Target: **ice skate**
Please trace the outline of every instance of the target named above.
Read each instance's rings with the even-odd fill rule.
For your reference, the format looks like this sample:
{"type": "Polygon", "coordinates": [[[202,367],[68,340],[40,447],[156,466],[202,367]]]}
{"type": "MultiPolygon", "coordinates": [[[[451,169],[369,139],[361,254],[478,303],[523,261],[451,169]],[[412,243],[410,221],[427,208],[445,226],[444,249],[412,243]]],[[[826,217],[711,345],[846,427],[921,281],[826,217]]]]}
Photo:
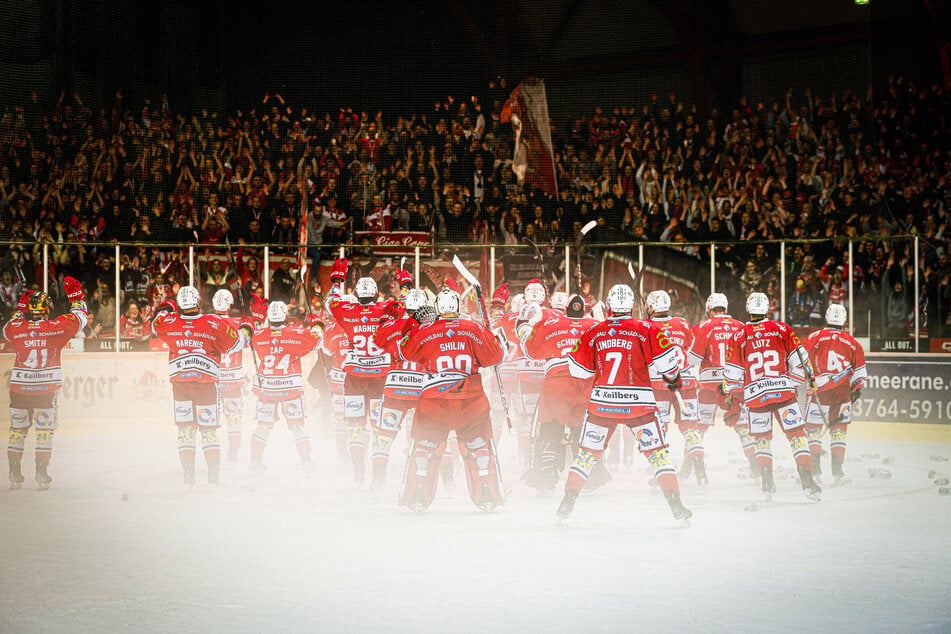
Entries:
{"type": "Polygon", "coordinates": [[[261,457],[252,457],[251,460],[249,470],[251,479],[253,480],[261,478],[263,476],[265,469],[261,457]]]}
{"type": "Polygon", "coordinates": [[[19,460],[11,459],[9,465],[9,472],[10,490],[17,490],[21,488],[24,481],[24,478],[21,471],[21,464],[19,460]]]}
{"type": "Polygon", "coordinates": [[[38,490],[47,490],[51,487],[52,479],[48,474],[47,469],[47,465],[39,462],[36,466],[36,470],[35,481],[36,481],[38,490]]]}
{"type": "Polygon", "coordinates": [[[832,472],[834,480],[833,486],[844,486],[851,483],[851,478],[845,477],[842,467],[842,461],[832,457],[832,472]]]}
{"type": "Polygon", "coordinates": [[[761,481],[761,487],[764,494],[764,500],[768,502],[772,501],[772,495],[777,491],[773,475],[773,470],[771,465],[767,465],[762,467],[760,471],[761,481]]]}
{"type": "Polygon", "coordinates": [[[219,465],[208,465],[208,472],[207,476],[208,484],[214,486],[218,486],[220,482],[220,469],[219,465]]]}
{"type": "Polygon", "coordinates": [[[812,472],[804,465],[798,465],[797,469],[800,477],[802,488],[807,498],[816,501],[820,500],[822,491],[818,484],[814,480],[812,472]]]}
{"type": "Polygon", "coordinates": [[[182,465],[183,469],[183,478],[184,484],[189,490],[193,487],[195,483],[195,465],[193,461],[187,462],[182,465]]]}
{"type": "Polygon", "coordinates": [[[558,471],[552,467],[537,467],[528,471],[522,476],[521,480],[527,484],[531,488],[535,489],[539,496],[544,497],[549,497],[553,495],[558,478],[558,471]]]}
{"type": "Polygon", "coordinates": [[[693,472],[694,464],[692,458],[686,457],[680,470],[677,474],[678,479],[683,480],[689,479],[693,472]]]}
{"type": "Polygon", "coordinates": [[[456,485],[454,480],[453,467],[452,463],[450,459],[445,459],[440,467],[441,473],[441,478],[444,489],[447,493],[451,493],[455,491],[456,485]]]}
{"type": "Polygon", "coordinates": [[[689,521],[692,516],[692,512],[683,505],[681,498],[678,492],[671,490],[664,493],[665,497],[670,507],[672,513],[675,520],[679,521],[683,527],[690,527],[689,521]]]}
{"type": "Polygon", "coordinates": [[[814,456],[812,462],[812,473],[813,479],[816,484],[821,484],[821,474],[822,476],[821,462],[818,456],[814,456]]]}
{"type": "Polygon", "coordinates": [[[757,465],[755,456],[750,455],[748,458],[749,470],[750,478],[756,481],[760,480],[761,476],[760,471],[757,465]]]}
{"type": "Polygon", "coordinates": [[[425,497],[422,484],[419,484],[411,501],[410,506],[414,513],[418,514],[425,510],[426,506],[425,497]]]}
{"type": "Polygon", "coordinates": [[[371,492],[377,492],[381,491],[385,483],[387,468],[386,464],[379,464],[375,463],[373,466],[373,472],[370,487],[371,492]]]}
{"type": "Polygon", "coordinates": [[[572,490],[567,490],[556,512],[557,519],[556,522],[560,523],[568,518],[572,511],[578,496],[578,491],[572,490]]]}
{"type": "Polygon", "coordinates": [[[498,506],[498,502],[492,493],[488,485],[483,482],[482,490],[482,494],[479,502],[477,506],[483,511],[487,513],[491,511],[498,506]]]}
{"type": "Polygon", "coordinates": [[[700,454],[695,454],[691,459],[691,461],[698,485],[704,490],[709,482],[705,469],[704,456],[700,454]]]}

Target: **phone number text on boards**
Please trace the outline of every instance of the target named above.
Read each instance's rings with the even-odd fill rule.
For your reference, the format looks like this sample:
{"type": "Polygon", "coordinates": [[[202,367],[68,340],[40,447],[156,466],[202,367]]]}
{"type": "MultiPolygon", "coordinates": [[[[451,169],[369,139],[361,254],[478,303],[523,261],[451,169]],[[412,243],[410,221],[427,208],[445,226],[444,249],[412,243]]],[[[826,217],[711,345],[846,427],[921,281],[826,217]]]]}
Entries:
{"type": "Polygon", "coordinates": [[[853,419],[859,419],[863,417],[874,417],[878,419],[889,419],[898,420],[902,419],[919,420],[926,422],[951,422],[951,401],[917,399],[907,400],[894,398],[889,399],[860,398],[853,403],[853,419]]]}

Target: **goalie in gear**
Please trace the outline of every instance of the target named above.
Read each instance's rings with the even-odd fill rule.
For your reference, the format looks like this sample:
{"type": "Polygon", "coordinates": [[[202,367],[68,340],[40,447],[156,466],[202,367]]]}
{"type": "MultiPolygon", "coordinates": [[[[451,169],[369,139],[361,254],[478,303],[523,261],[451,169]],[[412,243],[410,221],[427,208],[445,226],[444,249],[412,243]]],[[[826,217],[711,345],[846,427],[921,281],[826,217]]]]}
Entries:
{"type": "Polygon", "coordinates": [[[21,464],[29,428],[35,428],[35,481],[39,490],[48,490],[52,482],[48,469],[51,459],[53,437],[58,426],[56,395],[62,384],[60,355],[70,339],[82,331],[87,322],[87,311],[81,284],[73,277],[64,277],[63,286],[69,305],[69,312],[50,320],[52,301],[47,293],[28,290],[22,292],[10,320],[3,328],[3,338],[10,343],[14,353],[13,365],[10,375],[10,399],[9,412],[10,422],[7,451],[11,489],[20,489],[24,481],[21,464]]]}
{"type": "Polygon", "coordinates": [[[470,498],[481,510],[488,511],[504,503],[503,491],[490,418],[490,406],[483,389],[480,368],[498,364],[503,359],[503,350],[495,335],[479,322],[458,317],[458,294],[444,289],[436,298],[435,307],[439,320],[414,326],[399,341],[397,348],[401,359],[414,362],[428,369],[420,394],[412,428],[412,442],[400,503],[418,513],[428,507],[434,498],[440,472],[440,465],[450,431],[455,431],[465,470],[470,498]]]}
{"type": "Polygon", "coordinates": [[[860,344],[848,333],[843,330],[848,318],[847,310],[843,305],[831,304],[826,311],[825,317],[828,327],[812,332],[807,339],[806,346],[815,375],[817,390],[809,396],[805,417],[805,421],[813,467],[813,473],[818,482],[821,472],[821,461],[823,426],[823,413],[829,424],[831,464],[834,486],[849,483],[843,471],[846,449],[847,429],[852,420],[852,403],[858,399],[867,377],[864,352],[860,344]]]}

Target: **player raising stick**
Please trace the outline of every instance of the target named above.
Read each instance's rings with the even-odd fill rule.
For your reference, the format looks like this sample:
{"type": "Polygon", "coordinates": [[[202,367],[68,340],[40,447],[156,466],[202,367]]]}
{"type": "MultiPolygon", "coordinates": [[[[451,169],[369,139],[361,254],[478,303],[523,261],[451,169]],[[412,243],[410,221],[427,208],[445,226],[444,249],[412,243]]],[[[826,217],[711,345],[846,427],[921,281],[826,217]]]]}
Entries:
{"type": "Polygon", "coordinates": [[[742,398],[748,410],[749,432],[756,441],[756,460],[760,471],[762,489],[768,502],[776,490],[773,474],[772,441],[774,417],[778,421],[788,440],[796,463],[803,491],[808,498],[817,501],[821,498],[821,489],[812,477],[812,462],[805,431],[804,422],[797,399],[797,384],[805,381],[807,369],[802,366],[806,357],[798,338],[788,324],[766,318],[770,302],[764,293],[755,292],[748,297],[746,306],[750,319],[734,336],[730,343],[729,357],[726,367],[726,389],[729,393],[728,406],[732,406],[732,400],[742,398]]]}
{"type": "Polygon", "coordinates": [[[824,315],[829,327],[814,332],[808,337],[806,347],[816,374],[815,379],[818,389],[809,402],[806,414],[806,423],[814,475],[820,475],[820,465],[823,416],[830,426],[832,472],[835,486],[847,483],[842,467],[846,449],[847,426],[852,420],[852,403],[858,399],[867,376],[864,351],[859,343],[842,329],[847,320],[847,310],[843,305],[831,304],[824,315]]]}
{"type": "Polygon", "coordinates": [[[80,282],[72,277],[64,277],[63,286],[69,305],[69,312],[54,319],[49,319],[52,302],[48,293],[27,290],[22,293],[11,319],[3,328],[3,338],[12,344],[15,355],[10,376],[10,424],[8,446],[9,479],[12,489],[19,489],[24,481],[21,465],[26,437],[31,426],[35,426],[35,480],[40,491],[50,488],[52,480],[48,473],[53,436],[58,424],[56,393],[62,384],[60,361],[61,352],[71,338],[85,327],[87,320],[86,306],[80,282]]]}
{"type": "Polygon", "coordinates": [[[675,387],[679,384],[682,357],[677,348],[668,341],[662,330],[652,328],[648,321],[631,319],[635,295],[628,285],[618,284],[611,288],[606,299],[611,317],[584,333],[573,351],[568,356],[571,375],[584,380],[595,379],[581,433],[580,446],[567,478],[564,497],[556,513],[561,520],[568,517],[594,463],[604,451],[617,426],[624,425],[631,429],[641,451],[652,465],[656,480],[667,500],[675,519],[685,524],[693,514],[682,503],[676,474],[670,462],[664,425],[659,415],[651,383],[649,367],[653,368],[663,380],[675,387]]]}

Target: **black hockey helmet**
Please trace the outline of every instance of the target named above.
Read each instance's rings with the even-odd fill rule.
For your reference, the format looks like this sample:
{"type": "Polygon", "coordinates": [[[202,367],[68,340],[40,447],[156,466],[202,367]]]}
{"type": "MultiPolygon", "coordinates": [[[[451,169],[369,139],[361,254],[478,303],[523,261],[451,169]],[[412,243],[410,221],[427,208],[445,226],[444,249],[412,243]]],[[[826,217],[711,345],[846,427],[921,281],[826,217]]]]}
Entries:
{"type": "Polygon", "coordinates": [[[584,317],[586,305],[584,300],[579,294],[573,294],[569,300],[566,309],[566,316],[574,318],[579,318],[584,317]]]}

